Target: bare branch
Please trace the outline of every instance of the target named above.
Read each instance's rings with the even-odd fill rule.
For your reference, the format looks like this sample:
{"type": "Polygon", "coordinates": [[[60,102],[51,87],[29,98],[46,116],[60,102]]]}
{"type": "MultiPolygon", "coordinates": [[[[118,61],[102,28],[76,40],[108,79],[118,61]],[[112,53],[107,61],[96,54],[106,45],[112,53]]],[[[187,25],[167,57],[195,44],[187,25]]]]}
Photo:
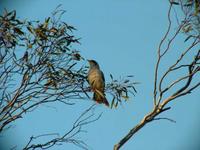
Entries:
{"type": "Polygon", "coordinates": [[[172,119],[164,117],[158,117],[160,118],[155,118],[152,120],[165,120],[169,121],[173,123],[176,123],[176,121],[172,119]]]}
{"type": "Polygon", "coordinates": [[[62,143],[72,143],[77,146],[83,149],[87,150],[88,148],[87,144],[83,141],[77,138],[77,134],[78,135],[83,132],[83,127],[98,120],[101,116],[101,114],[94,118],[94,113],[95,105],[92,105],[81,114],[76,120],[73,125],[71,129],[61,136],[57,133],[44,134],[36,136],[32,136],[25,147],[24,146],[23,150],[33,150],[38,148],[43,149],[47,149],[51,147],[56,145],[60,145],[62,143]],[[34,141],[39,138],[48,137],[52,137],[52,136],[54,137],[50,140],[46,142],[37,144],[34,144],[34,141]]]}
{"type": "MultiPolygon", "coordinates": [[[[23,117],[27,114],[42,106],[52,103],[58,102],[70,106],[76,104],[76,100],[92,100],[89,93],[91,91],[87,82],[87,75],[88,69],[85,65],[84,59],[80,52],[74,48],[74,44],[80,44],[80,38],[76,38],[73,34],[73,32],[76,28],[62,21],[61,18],[65,11],[58,6],[51,16],[42,21],[34,20],[35,21],[25,20],[19,20],[16,16],[16,11],[9,12],[6,10],[4,14],[0,15],[0,94],[0,133],[13,122],[23,117]]],[[[83,148],[87,147],[86,146],[83,141],[74,138],[78,133],[82,132],[81,128],[84,126],[97,120],[101,115],[95,119],[91,119],[95,113],[90,113],[90,116],[85,116],[94,108],[90,108],[79,117],[75,122],[72,129],[64,135],[56,137],[46,143],[40,144],[33,144],[34,140],[47,135],[32,137],[25,148],[26,149],[31,149],[40,148],[45,149],[64,142],[72,143],[83,148]]],[[[136,93],[135,84],[129,76],[119,80],[112,79],[111,83],[107,82],[105,91],[113,97],[113,103],[117,108],[117,104],[127,100],[130,96],[132,94],[136,93]]]]}
{"type": "MultiPolygon", "coordinates": [[[[157,91],[157,86],[158,72],[161,56],[161,48],[165,40],[166,40],[171,28],[171,19],[170,14],[171,16],[172,3],[170,3],[170,6],[168,12],[168,27],[166,32],[160,43],[158,48],[157,55],[158,58],[156,63],[154,81],[154,105],[156,105],[157,91]]],[[[167,49],[166,50],[167,52],[167,49]]]]}
{"type": "MultiPolygon", "coordinates": [[[[158,120],[167,120],[171,122],[176,122],[168,117],[156,117],[171,108],[166,106],[169,102],[187,94],[189,94],[200,86],[200,82],[195,80],[197,76],[200,71],[200,51],[198,47],[200,42],[199,37],[200,31],[197,36],[189,36],[195,39],[191,43],[189,47],[185,50],[178,56],[176,62],[169,66],[169,67],[164,73],[159,76],[159,68],[161,61],[167,53],[169,53],[172,44],[181,32],[182,29],[193,21],[191,15],[190,11],[184,11],[184,16],[185,16],[183,20],[176,22],[181,22],[181,23],[175,33],[169,41],[166,40],[170,33],[172,24],[171,13],[172,5],[181,5],[181,9],[184,10],[184,5],[181,0],[178,1],[180,2],[170,1],[170,6],[168,12],[168,27],[159,45],[157,53],[157,61],[155,66],[154,85],[154,92],[153,90],[154,96],[153,100],[154,102],[154,107],[151,112],[144,116],[144,118],[135,126],[114,146],[114,150],[118,150],[128,141],[141,129],[147,124],[153,121],[158,120]],[[170,73],[177,71],[181,72],[181,69],[187,69],[186,74],[176,79],[170,83],[163,89],[162,86],[163,81],[168,77],[170,73]],[[191,58],[191,62],[186,64],[182,61],[186,56],[187,53],[193,50],[194,57],[190,56],[191,58]],[[180,86],[173,91],[168,91],[173,87],[179,83],[180,86]],[[167,94],[169,95],[167,98],[163,99],[163,94],[167,94]],[[161,47],[166,44],[167,45],[165,49],[161,47]],[[193,80],[198,83],[192,82],[193,80]]],[[[177,13],[176,15],[176,19],[178,19],[177,13]]]]}

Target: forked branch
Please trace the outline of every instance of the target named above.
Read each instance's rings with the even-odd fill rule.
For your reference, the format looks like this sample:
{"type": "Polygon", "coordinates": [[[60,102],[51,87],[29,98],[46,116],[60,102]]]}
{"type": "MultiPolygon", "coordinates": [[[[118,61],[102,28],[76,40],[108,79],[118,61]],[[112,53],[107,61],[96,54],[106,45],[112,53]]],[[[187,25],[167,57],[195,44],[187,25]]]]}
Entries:
{"type": "MultiPolygon", "coordinates": [[[[172,26],[171,12],[173,5],[178,5],[178,2],[170,1],[170,6],[168,12],[168,27],[166,32],[160,42],[157,52],[157,61],[155,66],[154,85],[154,96],[153,100],[154,106],[152,110],[149,114],[145,115],[143,119],[135,126],[114,146],[114,150],[118,150],[128,141],[141,129],[147,124],[155,120],[159,120],[163,119],[167,120],[171,122],[176,122],[171,119],[166,117],[162,118],[156,117],[166,111],[170,109],[170,107],[166,107],[169,102],[187,94],[190,94],[193,90],[197,89],[200,85],[198,78],[200,74],[200,51],[198,47],[200,42],[200,32],[198,36],[190,36],[188,36],[184,42],[185,42],[192,37],[193,41],[194,42],[190,42],[188,48],[182,50],[181,54],[177,55],[177,52],[174,51],[177,58],[174,63],[169,66],[163,74],[161,73],[160,69],[162,60],[166,57],[169,52],[173,52],[172,48],[172,44],[174,43],[176,38],[180,35],[184,27],[189,24],[192,24],[193,18],[188,13],[190,12],[184,12],[185,17],[184,18],[179,25],[173,36],[170,38],[172,26]],[[184,74],[180,77],[174,79],[171,83],[167,81],[167,77],[172,74],[175,74],[175,72],[181,72],[185,68],[185,76],[184,74]],[[185,63],[184,58],[185,60],[187,53],[191,58],[189,63],[185,63]],[[164,94],[168,94],[167,97],[163,99],[164,94]],[[163,89],[163,83],[165,80],[165,86],[163,89]],[[162,47],[166,44],[166,48],[162,47]]],[[[181,2],[181,8],[185,7],[181,2]]]]}

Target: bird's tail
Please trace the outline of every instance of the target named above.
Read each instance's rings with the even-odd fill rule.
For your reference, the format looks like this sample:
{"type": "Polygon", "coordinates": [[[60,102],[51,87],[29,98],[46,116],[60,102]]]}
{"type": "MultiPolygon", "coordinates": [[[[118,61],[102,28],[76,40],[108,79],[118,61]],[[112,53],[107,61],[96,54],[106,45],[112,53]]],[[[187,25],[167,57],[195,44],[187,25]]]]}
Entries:
{"type": "Polygon", "coordinates": [[[109,102],[107,100],[105,96],[105,94],[101,93],[98,92],[100,91],[95,91],[97,92],[94,92],[93,98],[96,102],[101,104],[102,103],[103,103],[107,106],[109,107],[109,102]]]}

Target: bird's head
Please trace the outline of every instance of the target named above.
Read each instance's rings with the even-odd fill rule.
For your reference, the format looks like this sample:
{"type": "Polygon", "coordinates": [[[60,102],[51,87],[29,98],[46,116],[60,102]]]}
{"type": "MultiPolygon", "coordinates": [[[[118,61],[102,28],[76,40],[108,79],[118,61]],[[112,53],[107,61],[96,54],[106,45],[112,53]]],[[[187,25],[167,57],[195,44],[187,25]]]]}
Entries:
{"type": "Polygon", "coordinates": [[[88,60],[90,67],[90,68],[94,68],[93,67],[99,68],[99,67],[98,63],[94,60],[88,60]]]}

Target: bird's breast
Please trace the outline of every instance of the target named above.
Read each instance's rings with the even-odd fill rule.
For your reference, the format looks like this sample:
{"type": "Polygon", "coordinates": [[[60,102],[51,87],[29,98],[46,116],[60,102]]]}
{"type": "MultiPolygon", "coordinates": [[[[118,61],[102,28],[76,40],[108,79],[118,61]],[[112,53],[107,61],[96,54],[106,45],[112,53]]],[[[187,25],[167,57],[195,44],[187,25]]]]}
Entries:
{"type": "Polygon", "coordinates": [[[103,78],[101,74],[101,71],[97,69],[93,69],[89,71],[88,74],[88,78],[89,84],[90,84],[92,88],[101,89],[105,88],[104,87],[104,83],[103,78]]]}

